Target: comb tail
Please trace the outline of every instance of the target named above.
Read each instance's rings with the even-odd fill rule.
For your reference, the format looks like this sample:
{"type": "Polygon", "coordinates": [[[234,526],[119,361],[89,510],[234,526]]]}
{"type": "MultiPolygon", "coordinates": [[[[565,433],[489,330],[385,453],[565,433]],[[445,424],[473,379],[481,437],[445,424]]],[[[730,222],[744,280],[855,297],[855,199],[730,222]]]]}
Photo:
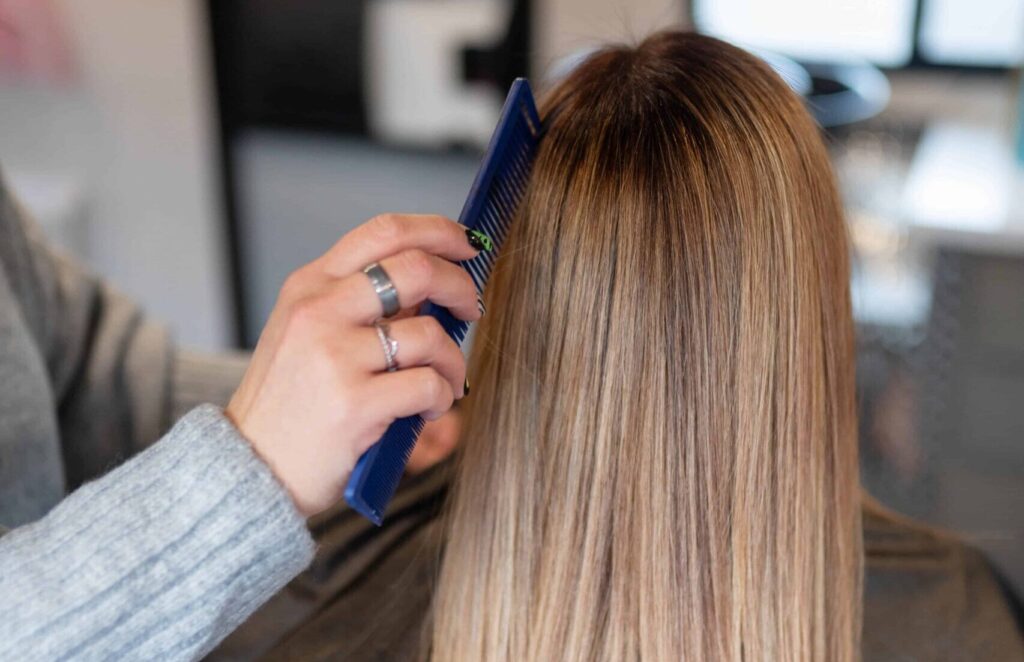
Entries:
{"type": "Polygon", "coordinates": [[[384,511],[380,504],[389,503],[398,485],[400,477],[417,438],[424,425],[424,419],[418,415],[395,420],[389,427],[382,438],[361,456],[354,469],[345,490],[345,498],[351,507],[378,526],[383,523],[384,511]],[[371,482],[378,483],[372,499],[367,497],[371,482]],[[396,465],[399,475],[395,477],[390,475],[396,465]],[[375,476],[380,471],[386,472],[385,476],[375,476]]]}

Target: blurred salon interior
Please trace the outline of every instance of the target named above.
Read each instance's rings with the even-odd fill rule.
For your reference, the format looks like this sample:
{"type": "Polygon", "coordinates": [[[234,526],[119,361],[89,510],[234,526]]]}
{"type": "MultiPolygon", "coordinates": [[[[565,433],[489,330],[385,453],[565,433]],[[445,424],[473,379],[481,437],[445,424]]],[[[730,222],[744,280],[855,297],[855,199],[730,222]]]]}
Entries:
{"type": "Polygon", "coordinates": [[[180,343],[205,349],[252,348],[287,273],[318,255],[345,232],[380,211],[438,212],[457,217],[511,79],[525,74],[541,89],[591,49],[610,40],[637,40],[659,27],[688,26],[756,51],[801,94],[826,135],[844,196],[855,254],[852,288],[857,331],[862,478],[868,492],[898,512],[956,532],[985,553],[1010,590],[1024,590],[1024,0],[628,0],[154,0],[25,0],[0,2],[0,149],[6,177],[53,241],[108,278],[171,327],[180,343]]]}

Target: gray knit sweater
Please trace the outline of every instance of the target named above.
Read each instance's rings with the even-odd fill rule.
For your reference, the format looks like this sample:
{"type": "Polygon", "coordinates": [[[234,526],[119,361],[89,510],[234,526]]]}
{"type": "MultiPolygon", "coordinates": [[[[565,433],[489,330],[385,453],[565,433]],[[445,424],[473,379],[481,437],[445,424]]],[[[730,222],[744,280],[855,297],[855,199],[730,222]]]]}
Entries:
{"type": "Polygon", "coordinates": [[[81,268],[50,250],[0,183],[0,660],[103,659],[194,659],[202,656],[309,563],[315,547],[303,521],[281,485],[216,406],[202,402],[222,403],[240,378],[243,358],[206,358],[174,351],[163,329],[145,319],[137,308],[81,268]]]}

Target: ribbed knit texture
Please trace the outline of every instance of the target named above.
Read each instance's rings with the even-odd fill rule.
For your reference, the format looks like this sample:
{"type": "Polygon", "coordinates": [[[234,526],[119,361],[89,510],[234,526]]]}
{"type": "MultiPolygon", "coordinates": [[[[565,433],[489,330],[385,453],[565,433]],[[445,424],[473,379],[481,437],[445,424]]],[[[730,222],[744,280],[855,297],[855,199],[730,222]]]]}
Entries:
{"type": "Polygon", "coordinates": [[[315,548],[304,521],[275,477],[216,406],[202,405],[189,413],[160,441],[104,477],[81,486],[42,519],[7,533],[0,542],[0,660],[94,659],[183,660],[201,657],[311,561],[315,548]]]}

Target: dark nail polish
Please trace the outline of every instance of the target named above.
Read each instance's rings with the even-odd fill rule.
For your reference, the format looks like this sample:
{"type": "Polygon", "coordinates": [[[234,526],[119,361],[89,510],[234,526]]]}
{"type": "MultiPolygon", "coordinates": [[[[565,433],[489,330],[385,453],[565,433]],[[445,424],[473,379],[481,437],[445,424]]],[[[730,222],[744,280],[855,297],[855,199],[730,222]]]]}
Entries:
{"type": "Polygon", "coordinates": [[[467,377],[464,382],[464,392],[463,397],[468,396],[470,391],[470,387],[469,382],[467,377]]]}
{"type": "Polygon", "coordinates": [[[489,236],[477,230],[467,229],[466,234],[469,243],[476,251],[489,251],[493,249],[493,242],[489,236]]]}

